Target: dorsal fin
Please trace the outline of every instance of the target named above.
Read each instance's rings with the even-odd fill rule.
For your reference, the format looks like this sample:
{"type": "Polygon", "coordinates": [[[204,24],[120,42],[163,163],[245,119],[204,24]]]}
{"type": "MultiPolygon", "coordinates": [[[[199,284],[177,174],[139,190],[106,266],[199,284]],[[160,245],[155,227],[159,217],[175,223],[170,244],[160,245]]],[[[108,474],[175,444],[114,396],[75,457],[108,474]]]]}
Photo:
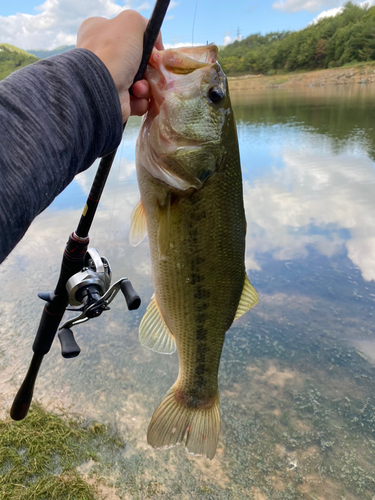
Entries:
{"type": "Polygon", "coordinates": [[[143,205],[142,200],[139,200],[133,211],[131,215],[131,224],[129,236],[129,240],[132,246],[136,246],[144,239],[147,234],[147,224],[145,210],[143,205]]]}
{"type": "Polygon", "coordinates": [[[241,317],[245,313],[259,302],[259,299],[257,293],[251,284],[248,277],[245,272],[245,277],[244,284],[241,297],[234,320],[234,321],[241,317]]]}
{"type": "Polygon", "coordinates": [[[154,296],[153,297],[140,324],[139,331],[140,341],[142,345],[156,352],[167,354],[172,354],[176,349],[175,341],[173,335],[166,324],[162,316],[158,305],[154,296]]]}

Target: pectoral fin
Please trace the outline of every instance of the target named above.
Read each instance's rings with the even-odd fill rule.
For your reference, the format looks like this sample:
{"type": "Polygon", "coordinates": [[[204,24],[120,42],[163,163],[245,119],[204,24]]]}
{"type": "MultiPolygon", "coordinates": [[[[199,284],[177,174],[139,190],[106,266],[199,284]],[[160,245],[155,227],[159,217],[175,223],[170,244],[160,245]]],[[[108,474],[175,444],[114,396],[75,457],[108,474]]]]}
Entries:
{"type": "Polygon", "coordinates": [[[131,226],[129,236],[129,240],[132,245],[136,246],[144,239],[147,234],[147,225],[146,216],[143,204],[141,200],[140,200],[135,207],[131,215],[131,226]]]}
{"type": "Polygon", "coordinates": [[[245,313],[259,302],[259,299],[257,293],[251,284],[246,273],[245,278],[244,285],[240,301],[237,310],[234,321],[241,317],[245,313]]]}
{"type": "Polygon", "coordinates": [[[175,341],[173,335],[166,324],[162,316],[158,305],[154,296],[153,297],[140,324],[139,331],[140,341],[142,345],[154,351],[166,354],[172,354],[176,349],[175,341]]]}

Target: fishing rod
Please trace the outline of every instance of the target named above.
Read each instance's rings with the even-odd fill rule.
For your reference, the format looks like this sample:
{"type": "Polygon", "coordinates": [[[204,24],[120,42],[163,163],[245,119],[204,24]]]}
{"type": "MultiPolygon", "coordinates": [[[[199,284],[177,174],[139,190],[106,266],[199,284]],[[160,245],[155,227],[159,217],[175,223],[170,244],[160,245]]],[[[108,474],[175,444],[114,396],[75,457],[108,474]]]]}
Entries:
{"type": "MultiPolygon", "coordinates": [[[[33,356],[28,371],[11,407],[10,416],[15,420],[21,420],[27,415],[31,402],[38,373],[44,356],[49,352],[58,329],[62,356],[66,358],[76,357],[80,353],[80,349],[75,340],[71,327],[101,315],[120,290],[124,296],[129,310],[136,310],[142,302],[127,278],[122,278],[110,287],[112,271],[108,260],[100,255],[94,248],[89,248],[89,232],[117,150],[100,159],[101,160],[79,222],[76,230],[70,235],[64,251],[58,282],[53,292],[39,293],[39,297],[46,302],[32,348],[33,356]],[[66,310],[73,311],[81,313],[60,326],[61,321],[66,310]]],[[[142,59],[133,83],[142,79],[170,2],[170,0],[157,0],[144,34],[142,59]]]]}

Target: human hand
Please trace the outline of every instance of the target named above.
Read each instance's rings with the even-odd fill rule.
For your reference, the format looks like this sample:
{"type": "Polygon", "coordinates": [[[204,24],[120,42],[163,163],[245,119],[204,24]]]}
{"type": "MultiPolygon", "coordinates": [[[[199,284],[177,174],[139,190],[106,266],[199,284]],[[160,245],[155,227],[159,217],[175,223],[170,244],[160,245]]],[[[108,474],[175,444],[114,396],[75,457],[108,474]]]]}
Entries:
{"type": "MultiPolygon", "coordinates": [[[[132,10],[125,10],[114,18],[109,20],[101,17],[93,17],[85,20],[78,29],[76,48],[86,48],[98,56],[106,66],[112,77],[118,91],[124,124],[131,115],[142,115],[148,110],[151,93],[150,86],[146,80],[141,80],[135,83],[132,88],[132,96],[128,93],[140,65],[143,46],[143,37],[148,21],[138,13],[132,10]]],[[[159,50],[164,50],[160,33],[155,46],[159,50]]]]}

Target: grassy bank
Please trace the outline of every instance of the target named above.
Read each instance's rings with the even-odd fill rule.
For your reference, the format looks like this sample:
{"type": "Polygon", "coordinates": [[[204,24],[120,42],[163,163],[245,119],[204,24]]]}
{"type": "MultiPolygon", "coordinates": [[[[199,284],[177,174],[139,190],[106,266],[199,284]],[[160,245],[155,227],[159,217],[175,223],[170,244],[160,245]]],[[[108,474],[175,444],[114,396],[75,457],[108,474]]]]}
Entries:
{"type": "MultiPolygon", "coordinates": [[[[103,424],[95,423],[87,424],[76,419],[59,416],[45,411],[40,405],[34,404],[25,420],[17,423],[9,419],[0,420],[0,500],[36,500],[40,499],[57,500],[96,500],[108,497],[102,493],[105,486],[99,479],[99,466],[102,460],[102,454],[105,449],[120,450],[125,444],[116,436],[111,434],[103,424]],[[79,471],[90,462],[90,474],[84,474],[79,471]]],[[[112,499],[118,498],[112,495],[112,499]]]]}

